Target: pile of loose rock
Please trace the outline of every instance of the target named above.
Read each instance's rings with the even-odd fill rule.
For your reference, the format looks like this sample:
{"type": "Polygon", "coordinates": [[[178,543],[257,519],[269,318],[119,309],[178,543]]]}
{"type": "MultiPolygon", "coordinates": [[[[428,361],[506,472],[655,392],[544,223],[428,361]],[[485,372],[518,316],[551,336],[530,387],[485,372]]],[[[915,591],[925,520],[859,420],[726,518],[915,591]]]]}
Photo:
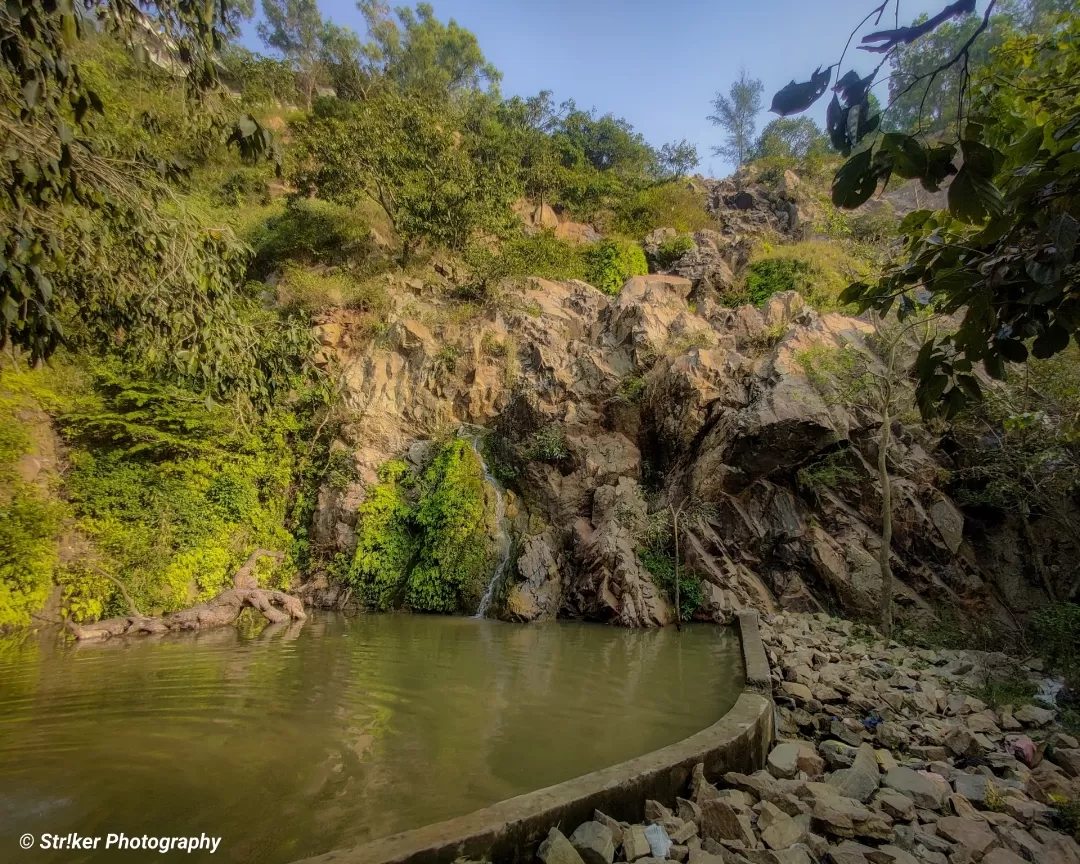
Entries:
{"type": "Polygon", "coordinates": [[[768,755],[767,768],[749,776],[729,772],[714,786],[697,766],[686,798],[677,799],[673,810],[656,801],[645,802],[645,825],[620,823],[600,812],[566,836],[554,827],[537,854],[543,864],[612,864],[613,860],[651,864],[667,860],[697,864],[914,864],[917,860],[937,864],[1080,864],[1080,846],[1063,828],[1059,804],[1080,797],[1080,743],[1054,727],[1055,711],[1032,704],[991,709],[971,693],[991,680],[1027,676],[1043,684],[1039,663],[1021,664],[1001,654],[970,651],[929,651],[853,638],[853,624],[819,615],[784,614],[771,617],[760,627],[773,673],[780,741],[768,755]]]}

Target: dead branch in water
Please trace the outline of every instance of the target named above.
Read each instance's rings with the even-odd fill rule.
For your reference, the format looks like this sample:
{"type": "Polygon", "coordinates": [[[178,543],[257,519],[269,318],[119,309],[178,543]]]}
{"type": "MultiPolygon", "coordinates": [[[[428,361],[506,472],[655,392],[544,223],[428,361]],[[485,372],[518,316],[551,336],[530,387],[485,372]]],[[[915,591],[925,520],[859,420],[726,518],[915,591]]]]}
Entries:
{"type": "Polygon", "coordinates": [[[67,622],[68,628],[77,640],[103,639],[120,636],[199,630],[230,625],[234,623],[245,608],[257,609],[271,624],[305,620],[306,616],[300,599],[283,592],[260,588],[254,576],[254,569],[258,559],[267,556],[279,561],[284,557],[283,553],[256,549],[233,577],[234,587],[201,604],[160,617],[141,616],[125,592],[133,614],[84,625],[67,622]]]}

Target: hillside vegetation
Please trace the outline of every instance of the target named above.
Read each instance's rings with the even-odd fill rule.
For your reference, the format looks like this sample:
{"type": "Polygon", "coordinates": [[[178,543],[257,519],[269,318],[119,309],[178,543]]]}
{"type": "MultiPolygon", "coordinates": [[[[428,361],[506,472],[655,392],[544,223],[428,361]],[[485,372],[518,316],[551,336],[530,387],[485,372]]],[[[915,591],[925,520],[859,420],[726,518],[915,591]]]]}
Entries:
{"type": "MultiPolygon", "coordinates": [[[[666,343],[637,353],[603,409],[634,411],[653,398],[649,376],[674,358],[718,348],[720,309],[769,322],[736,345],[762,369],[798,315],[773,316],[794,291],[819,315],[858,313],[870,290],[902,272],[913,230],[931,238],[931,212],[896,213],[886,195],[850,210],[832,177],[845,164],[834,141],[810,123],[780,119],[740,147],[747,161],[729,181],[693,176],[699,155],[685,140],[652,146],[624,119],[539,95],[507,98],[474,36],[424,3],[391,13],[364,0],[365,38],[324,20],[313,2],[267,3],[260,33],[277,57],[252,54],[235,42],[237,20],[217,5],[211,20],[164,4],[174,41],[150,36],[120,6],[104,6],[98,27],[50,5],[20,7],[23,78],[5,70],[3,128],[19,138],[0,170],[9,195],[2,207],[0,442],[0,628],[62,618],[83,621],[125,613],[130,600],[148,615],[176,610],[214,596],[257,547],[286,552],[280,566],[261,561],[260,582],[289,588],[314,575],[344,585],[370,607],[464,612],[474,607],[492,564],[483,536],[492,529],[477,456],[436,416],[423,429],[440,446],[427,464],[405,463],[399,451],[372,467],[341,444],[364,423],[347,397],[350,358],[428,350],[421,411],[491,360],[501,413],[527,393],[521,363],[546,363],[503,322],[551,315],[540,279],[585,282],[617,303],[625,283],[646,273],[684,275],[691,285],[666,343]],[[347,514],[346,543],[318,526],[331,501],[347,514]]],[[[936,481],[985,527],[1019,517],[1042,595],[1019,609],[1074,599],[1080,576],[1048,524],[1075,511],[1076,348],[1034,354],[1038,357],[945,418],[922,420],[912,401],[899,414],[953,461],[936,481]]],[[[1001,76],[1067,82],[1075,65],[1076,25],[1058,24],[1056,42],[1014,32],[980,71],[980,111],[1018,117],[1019,107],[992,83],[1001,76]]],[[[509,432],[488,461],[525,498],[531,470],[571,474],[575,455],[560,420],[547,419],[518,440],[509,432]]],[[[803,458],[783,481],[815,506],[852,477],[844,445],[803,458]]],[[[633,550],[667,596],[685,577],[690,616],[707,605],[700,574],[674,575],[674,549],[654,537],[633,550]]],[[[867,430],[884,416],[845,375],[843,362],[802,354],[802,361],[834,371],[821,385],[823,404],[840,401],[867,430]]],[[[639,470],[643,494],[681,483],[680,447],[653,441],[639,470]]],[[[1048,285],[1076,281],[1072,258],[1046,262],[1048,285]]],[[[939,336],[955,325],[956,306],[922,309],[939,336]]],[[[912,151],[891,138],[858,152],[912,151]]],[[[884,306],[874,326],[891,327],[897,311],[884,306]]],[[[1031,131],[1051,122],[1024,106],[1031,131]]],[[[898,155],[891,184],[923,173],[901,169],[898,155]]],[[[1041,338],[1025,331],[1008,342],[1041,338]]]]}

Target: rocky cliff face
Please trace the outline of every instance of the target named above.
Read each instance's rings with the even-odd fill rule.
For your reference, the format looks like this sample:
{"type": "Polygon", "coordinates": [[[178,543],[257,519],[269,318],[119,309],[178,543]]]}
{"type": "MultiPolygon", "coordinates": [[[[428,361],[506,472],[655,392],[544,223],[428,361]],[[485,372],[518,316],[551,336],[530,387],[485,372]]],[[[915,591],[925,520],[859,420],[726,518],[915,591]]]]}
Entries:
{"type": "MultiPolygon", "coordinates": [[[[613,298],[583,283],[530,280],[484,311],[463,320],[437,281],[410,280],[392,289],[396,310],[390,329],[374,341],[361,341],[346,318],[330,318],[319,329],[327,356],[338,358],[348,420],[338,445],[354,453],[358,479],[344,490],[323,489],[315,522],[315,542],[333,550],[349,548],[357,508],[381,463],[406,454],[422,460],[423,442],[467,423],[490,429],[489,451],[505,463],[518,558],[497,607],[503,617],[524,621],[566,614],[634,626],[666,625],[674,616],[668,599],[636,555],[651,503],[693,499],[709,506],[684,537],[685,564],[703,581],[699,616],[725,622],[740,608],[840,611],[874,616],[879,603],[880,489],[875,477],[877,417],[829,403],[807,377],[805,351],[859,342],[871,328],[864,320],[839,314],[818,314],[793,292],[774,295],[763,307],[726,308],[717,302],[717,289],[746,263],[746,216],[788,232],[799,222],[795,204],[782,195],[762,205],[728,194],[731,220],[723,230],[699,232],[672,274],[635,277],[613,298]],[[813,487],[799,481],[799,472],[831,455],[845,466],[837,482],[813,487]]],[[[896,600],[902,615],[932,619],[934,607],[976,600],[1007,621],[964,538],[964,516],[936,484],[941,467],[935,441],[920,428],[896,424],[887,459],[894,480],[896,600]]],[[[719,187],[709,194],[724,203],[726,193],[719,187]]]]}

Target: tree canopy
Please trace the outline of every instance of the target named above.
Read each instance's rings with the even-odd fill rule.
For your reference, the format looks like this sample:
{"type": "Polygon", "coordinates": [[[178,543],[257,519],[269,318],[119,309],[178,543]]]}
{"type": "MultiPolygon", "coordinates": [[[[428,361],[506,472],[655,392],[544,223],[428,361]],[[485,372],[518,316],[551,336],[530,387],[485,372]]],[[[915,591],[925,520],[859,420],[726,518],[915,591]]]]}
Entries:
{"type": "MultiPolygon", "coordinates": [[[[128,3],[89,3],[88,16],[63,3],[15,2],[0,10],[4,39],[0,126],[11,145],[0,169],[5,194],[0,230],[0,344],[15,343],[37,363],[47,358],[66,340],[118,345],[153,368],[195,381],[214,394],[238,390],[266,395],[268,383],[255,345],[261,338],[244,323],[238,310],[247,302],[238,291],[247,253],[230,232],[206,224],[177,199],[173,190],[190,169],[189,161],[157,139],[158,118],[148,115],[142,119],[148,135],[133,135],[129,124],[111,121],[105,79],[95,83],[79,61],[78,47],[93,38],[132,43],[136,60],[152,63],[143,13],[128,3]]],[[[269,151],[270,135],[247,114],[230,122],[227,108],[217,100],[215,55],[229,39],[244,8],[223,2],[199,5],[165,2],[155,5],[154,23],[160,27],[168,56],[156,60],[183,74],[177,96],[200,100],[199,135],[218,146],[235,145],[245,157],[254,158],[269,151]]],[[[200,156],[206,148],[194,148],[188,155],[200,156]]]]}
{"type": "MultiPolygon", "coordinates": [[[[956,55],[981,25],[980,17],[974,14],[947,21],[913,43],[898,45],[890,58],[892,73],[887,84],[891,105],[886,124],[887,129],[912,133],[941,131],[957,121],[961,95],[968,75],[986,67],[991,61],[993,49],[1014,36],[1046,31],[1054,16],[1072,7],[1072,0],[1009,0],[997,4],[985,30],[971,45],[964,64],[949,65],[949,61],[956,55]],[[929,79],[933,71],[940,68],[940,73],[929,79]],[[912,86],[923,80],[926,86],[912,86]]],[[[913,23],[917,26],[925,24],[930,17],[924,14],[913,23]]]]}
{"type": "Polygon", "coordinates": [[[801,117],[795,119],[777,118],[765,126],[754,147],[755,155],[759,158],[779,158],[803,161],[815,156],[820,156],[828,152],[828,138],[811,118],[801,117]]]}
{"type": "Polygon", "coordinates": [[[420,2],[415,8],[399,7],[391,17],[389,9],[377,0],[359,0],[357,5],[367,24],[369,40],[363,47],[363,53],[379,75],[402,90],[413,90],[434,98],[449,93],[497,87],[502,74],[485,59],[475,35],[451,19],[445,24],[437,19],[431,4],[420,2]]]}
{"type": "MultiPolygon", "coordinates": [[[[981,391],[973,365],[978,362],[992,378],[1004,378],[1008,364],[1052,356],[1080,337],[1080,301],[1075,260],[1080,226],[1077,198],[1080,157],[1080,17],[1051,15],[1048,34],[1012,37],[991,51],[991,61],[963,86],[955,137],[919,137],[896,131],[875,137],[869,147],[854,149],[878,127],[880,115],[869,116],[867,94],[874,79],[849,72],[837,82],[829,111],[832,142],[850,159],[836,172],[832,192],[836,206],[857,208],[892,180],[917,180],[930,191],[948,185],[948,209],[910,212],[901,225],[906,259],[877,282],[852,284],[842,299],[885,312],[896,306],[902,318],[928,305],[956,324],[925,344],[916,364],[919,404],[924,413],[955,414],[981,391]]],[[[974,4],[955,3],[921,25],[869,34],[862,43],[886,52],[927,37],[928,32],[974,10],[974,4]]],[[[803,110],[825,92],[794,82],[775,97],[787,114],[803,110]]],[[[989,2],[977,26],[948,65],[969,68],[973,47],[989,28],[997,3],[989,2]]],[[[933,72],[911,86],[934,83],[933,72]]]]}
{"type": "Polygon", "coordinates": [[[746,163],[752,154],[757,115],[762,108],[761,97],[765,87],[759,79],[751,79],[744,68],[739,77],[731,86],[727,95],[718,92],[713,99],[713,113],[707,118],[726,132],[725,144],[713,146],[713,153],[727,158],[738,167],[746,163]]]}

